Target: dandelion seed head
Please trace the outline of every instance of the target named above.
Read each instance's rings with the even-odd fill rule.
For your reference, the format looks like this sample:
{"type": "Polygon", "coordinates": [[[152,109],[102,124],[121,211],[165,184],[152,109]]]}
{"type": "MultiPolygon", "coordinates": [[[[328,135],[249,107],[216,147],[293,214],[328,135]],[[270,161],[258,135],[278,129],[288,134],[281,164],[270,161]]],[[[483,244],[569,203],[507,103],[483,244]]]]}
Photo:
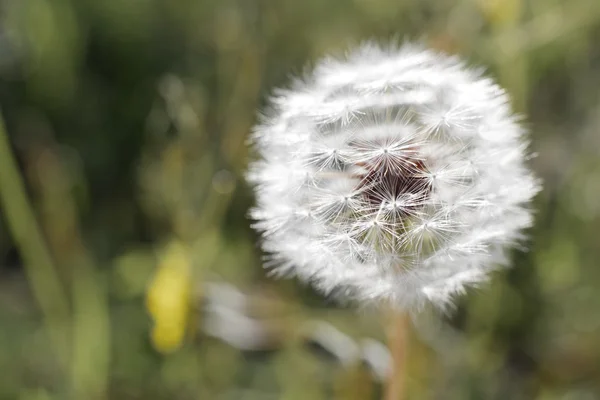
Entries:
{"type": "Polygon", "coordinates": [[[454,57],[410,45],[382,47],[374,44],[365,44],[342,58],[327,58],[318,63],[311,75],[287,90],[278,90],[272,99],[270,111],[255,129],[251,140],[260,158],[250,166],[248,178],[256,190],[256,206],[251,212],[255,228],[262,233],[263,248],[268,253],[266,266],[276,275],[295,276],[312,284],[324,293],[368,303],[388,302],[399,308],[413,309],[429,302],[441,306],[449,304],[454,296],[487,279],[489,272],[507,264],[507,250],[524,238],[522,231],[533,223],[528,204],[541,187],[525,163],[529,156],[525,131],[511,111],[507,94],[491,80],[454,57]]]}

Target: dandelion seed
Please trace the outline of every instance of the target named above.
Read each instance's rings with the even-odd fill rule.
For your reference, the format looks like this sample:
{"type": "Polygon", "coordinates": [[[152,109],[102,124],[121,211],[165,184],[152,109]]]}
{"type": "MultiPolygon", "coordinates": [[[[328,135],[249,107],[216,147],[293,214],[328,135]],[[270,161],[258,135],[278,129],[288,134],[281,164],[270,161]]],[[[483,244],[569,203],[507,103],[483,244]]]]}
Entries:
{"type": "Polygon", "coordinates": [[[257,203],[250,215],[256,220],[255,226],[263,235],[263,249],[270,254],[267,266],[277,275],[292,275],[309,282],[325,293],[368,303],[388,302],[398,308],[412,309],[428,302],[444,307],[456,295],[486,279],[489,272],[507,264],[506,250],[523,238],[521,231],[533,223],[528,203],[540,188],[540,183],[525,164],[528,157],[526,133],[512,113],[505,92],[479,71],[467,68],[459,59],[411,45],[385,48],[367,43],[341,59],[327,58],[318,64],[311,75],[288,90],[278,90],[271,103],[271,111],[254,130],[253,144],[261,158],[251,165],[248,177],[256,189],[257,203]]]}

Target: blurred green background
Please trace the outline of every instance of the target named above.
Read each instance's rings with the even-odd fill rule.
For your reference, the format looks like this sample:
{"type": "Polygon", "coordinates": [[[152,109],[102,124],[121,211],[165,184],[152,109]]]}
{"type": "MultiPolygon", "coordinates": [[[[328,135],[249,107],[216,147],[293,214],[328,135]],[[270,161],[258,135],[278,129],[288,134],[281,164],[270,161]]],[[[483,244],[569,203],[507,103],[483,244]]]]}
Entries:
{"type": "Polygon", "coordinates": [[[378,316],[328,301],[297,282],[270,280],[261,266],[261,254],[245,213],[252,203],[251,190],[244,184],[248,134],[270,91],[326,53],[338,52],[365,39],[416,38],[435,48],[458,54],[487,69],[510,93],[518,112],[526,114],[536,157],[530,163],[546,183],[535,203],[537,223],[525,248],[514,252],[514,269],[496,274],[492,283],[468,294],[449,317],[424,316],[417,320],[410,341],[410,359],[407,371],[409,399],[492,399],[589,400],[600,398],[600,0],[1,0],[0,5],[0,103],[6,128],[0,135],[0,399],[37,400],[76,399],[378,399],[382,385],[375,368],[360,358],[385,361],[383,328],[378,316]]]}

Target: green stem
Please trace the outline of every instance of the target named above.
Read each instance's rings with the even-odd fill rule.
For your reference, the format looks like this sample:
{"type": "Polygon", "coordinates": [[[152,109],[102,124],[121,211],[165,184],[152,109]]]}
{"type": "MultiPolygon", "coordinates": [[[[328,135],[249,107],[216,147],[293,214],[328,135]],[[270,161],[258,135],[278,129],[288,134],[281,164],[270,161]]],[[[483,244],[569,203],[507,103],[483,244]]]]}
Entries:
{"type": "Polygon", "coordinates": [[[0,201],[9,228],[24,263],[24,269],[30,283],[33,294],[41,309],[49,336],[55,348],[56,356],[63,367],[67,366],[69,349],[68,325],[70,316],[68,302],[61,283],[59,279],[49,250],[46,244],[30,203],[9,142],[2,116],[0,112],[0,201]]]}

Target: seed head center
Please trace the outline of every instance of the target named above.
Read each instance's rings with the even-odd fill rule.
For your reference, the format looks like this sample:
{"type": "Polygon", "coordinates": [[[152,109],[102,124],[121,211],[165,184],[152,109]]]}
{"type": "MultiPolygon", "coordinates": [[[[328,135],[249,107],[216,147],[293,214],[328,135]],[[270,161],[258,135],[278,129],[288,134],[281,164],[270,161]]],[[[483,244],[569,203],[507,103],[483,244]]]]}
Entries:
{"type": "Polygon", "coordinates": [[[360,177],[359,189],[368,202],[374,206],[380,207],[384,203],[393,204],[395,209],[401,203],[408,207],[400,207],[406,212],[415,209],[428,198],[432,190],[430,181],[427,177],[429,173],[424,161],[417,156],[416,152],[411,152],[411,156],[394,160],[385,165],[373,163],[365,163],[363,167],[365,171],[360,177]],[[398,199],[410,199],[408,202],[398,199]]]}

